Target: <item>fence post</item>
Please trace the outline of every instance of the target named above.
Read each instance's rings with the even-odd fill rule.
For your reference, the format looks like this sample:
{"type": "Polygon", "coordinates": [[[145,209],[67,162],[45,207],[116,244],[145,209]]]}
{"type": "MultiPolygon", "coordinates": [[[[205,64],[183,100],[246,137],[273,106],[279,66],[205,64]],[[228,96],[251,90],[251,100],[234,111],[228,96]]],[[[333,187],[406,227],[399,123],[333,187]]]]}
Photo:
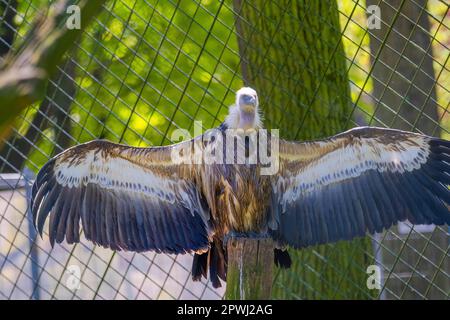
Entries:
{"type": "Polygon", "coordinates": [[[33,226],[33,222],[31,210],[30,205],[32,194],[32,182],[34,179],[34,173],[30,169],[26,168],[23,171],[23,176],[25,181],[25,185],[27,206],[26,215],[28,227],[28,235],[30,251],[30,257],[31,279],[33,283],[33,290],[30,298],[36,300],[40,300],[39,289],[39,279],[38,252],[36,248],[35,244],[37,233],[33,226]]]}
{"type": "Polygon", "coordinates": [[[227,287],[225,297],[228,300],[265,299],[270,299],[272,290],[274,255],[274,247],[272,239],[231,238],[227,242],[228,261],[227,282],[227,287]]]}

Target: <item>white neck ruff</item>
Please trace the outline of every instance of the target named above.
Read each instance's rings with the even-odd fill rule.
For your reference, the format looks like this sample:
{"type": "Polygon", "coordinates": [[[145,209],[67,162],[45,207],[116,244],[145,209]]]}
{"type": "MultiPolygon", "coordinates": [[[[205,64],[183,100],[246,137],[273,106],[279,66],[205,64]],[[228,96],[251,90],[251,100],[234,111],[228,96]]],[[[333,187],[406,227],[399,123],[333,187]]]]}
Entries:
{"type": "Polygon", "coordinates": [[[262,117],[259,112],[259,108],[255,108],[254,113],[249,113],[242,111],[237,105],[232,105],[229,110],[229,113],[225,120],[225,123],[229,129],[243,129],[245,130],[250,129],[262,129],[262,117]]]}

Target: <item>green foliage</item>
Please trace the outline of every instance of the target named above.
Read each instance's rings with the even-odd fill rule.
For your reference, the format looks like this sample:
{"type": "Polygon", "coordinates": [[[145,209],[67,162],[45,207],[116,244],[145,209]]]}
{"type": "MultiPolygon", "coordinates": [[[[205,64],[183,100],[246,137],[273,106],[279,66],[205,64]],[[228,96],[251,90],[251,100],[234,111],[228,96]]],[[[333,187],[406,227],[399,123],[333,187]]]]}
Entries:
{"type": "MultiPolygon", "coordinates": [[[[236,37],[233,30],[234,17],[230,5],[214,1],[204,1],[200,4],[184,1],[179,3],[155,1],[128,1],[109,1],[108,6],[82,37],[75,58],[77,66],[75,77],[77,88],[70,114],[72,129],[73,143],[102,138],[137,146],[161,145],[171,143],[170,135],[174,128],[186,128],[192,133],[193,120],[201,121],[204,128],[216,126],[223,120],[234,97],[233,91],[243,84],[236,72],[239,68],[239,58],[236,37]]],[[[40,150],[32,154],[29,165],[37,170],[52,152],[52,133],[48,132],[50,139],[39,143],[40,150]]],[[[21,10],[25,15],[23,21],[29,21],[37,8],[22,5],[21,10]]],[[[19,33],[28,28],[27,24],[22,24],[19,33]]]]}
{"type": "MultiPolygon", "coordinates": [[[[108,2],[108,10],[102,11],[99,17],[84,34],[72,59],[76,61],[75,79],[77,90],[71,110],[71,118],[73,142],[83,142],[99,137],[139,146],[167,144],[171,142],[170,135],[174,127],[187,128],[192,131],[193,120],[200,120],[205,128],[213,127],[223,120],[229,105],[233,103],[233,93],[242,83],[239,67],[240,62],[231,1],[206,1],[196,2],[115,0],[108,2]]],[[[368,42],[369,38],[364,27],[366,21],[364,3],[338,1],[352,99],[363,112],[368,122],[373,113],[370,95],[372,83],[367,77],[370,61],[368,42]]],[[[40,9],[45,8],[46,0],[20,1],[16,21],[18,25],[18,41],[30,28],[30,22],[40,9]]],[[[40,149],[31,156],[28,165],[35,169],[39,168],[53,152],[52,130],[47,131],[50,139],[38,142],[40,149]]],[[[36,110],[36,104],[24,113],[26,121],[18,124],[25,131],[36,110]]],[[[445,106],[446,91],[442,85],[437,87],[441,104],[445,106]]],[[[440,5],[430,7],[437,16],[445,14],[440,5]]],[[[301,86],[306,78],[300,69],[298,82],[301,86]]],[[[444,57],[439,58],[439,50],[435,50],[438,54],[438,62],[445,64],[444,57]]],[[[281,119],[284,106],[278,106],[281,110],[277,122],[281,119]]],[[[447,30],[440,30],[441,39],[447,30]]],[[[292,103],[297,104],[298,100],[293,96],[292,103]]],[[[313,112],[323,112],[316,108],[313,112]]],[[[306,54],[309,48],[303,48],[306,54]]]]}

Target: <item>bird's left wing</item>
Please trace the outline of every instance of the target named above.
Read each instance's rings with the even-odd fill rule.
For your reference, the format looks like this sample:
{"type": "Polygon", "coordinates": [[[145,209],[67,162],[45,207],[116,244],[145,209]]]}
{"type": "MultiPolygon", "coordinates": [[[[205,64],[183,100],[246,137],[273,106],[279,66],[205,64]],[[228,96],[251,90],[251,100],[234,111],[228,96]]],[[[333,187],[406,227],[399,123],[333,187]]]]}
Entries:
{"type": "Polygon", "coordinates": [[[450,200],[450,141],[397,130],[364,127],[353,129],[323,141],[303,142],[289,142],[280,140],[280,173],[273,178],[273,203],[276,222],[272,227],[275,239],[295,247],[299,247],[351,239],[365,234],[378,232],[406,219],[415,224],[450,224],[450,213],[448,207],[450,200]]]}
{"type": "Polygon", "coordinates": [[[171,156],[185,148],[191,148],[190,141],[166,147],[142,148],[134,148],[105,141],[97,140],[68,149],[49,161],[40,171],[33,186],[32,197],[32,211],[35,224],[42,236],[45,220],[49,216],[49,235],[51,244],[59,243],[66,239],[68,243],[79,242],[80,219],[86,238],[97,244],[117,250],[142,251],[152,250],[169,253],[200,252],[208,249],[211,234],[209,210],[195,182],[195,165],[175,164],[171,156]]]}

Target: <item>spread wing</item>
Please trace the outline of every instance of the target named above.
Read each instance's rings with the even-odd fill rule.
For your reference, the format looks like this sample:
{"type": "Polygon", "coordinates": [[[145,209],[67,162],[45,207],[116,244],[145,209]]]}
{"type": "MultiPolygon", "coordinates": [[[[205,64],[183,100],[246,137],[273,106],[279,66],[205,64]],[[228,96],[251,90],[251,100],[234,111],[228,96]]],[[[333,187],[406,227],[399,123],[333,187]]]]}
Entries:
{"type": "Polygon", "coordinates": [[[117,250],[142,251],[152,250],[169,253],[199,252],[208,249],[211,233],[208,208],[194,181],[196,166],[178,165],[171,160],[172,150],[187,142],[166,147],[144,148],[135,148],[100,140],[76,146],[65,151],[49,161],[40,171],[33,186],[32,212],[36,226],[42,236],[45,220],[49,216],[49,233],[51,244],[60,243],[65,239],[70,243],[79,242],[80,220],[86,238],[97,244],[117,250]]]}
{"type": "Polygon", "coordinates": [[[294,142],[280,141],[280,174],[273,179],[273,192],[276,220],[273,233],[276,238],[295,247],[299,247],[351,239],[365,234],[378,232],[406,219],[415,224],[450,224],[450,213],[448,207],[450,200],[450,142],[443,140],[403,131],[364,127],[353,129],[323,141],[309,142],[294,142]]]}

